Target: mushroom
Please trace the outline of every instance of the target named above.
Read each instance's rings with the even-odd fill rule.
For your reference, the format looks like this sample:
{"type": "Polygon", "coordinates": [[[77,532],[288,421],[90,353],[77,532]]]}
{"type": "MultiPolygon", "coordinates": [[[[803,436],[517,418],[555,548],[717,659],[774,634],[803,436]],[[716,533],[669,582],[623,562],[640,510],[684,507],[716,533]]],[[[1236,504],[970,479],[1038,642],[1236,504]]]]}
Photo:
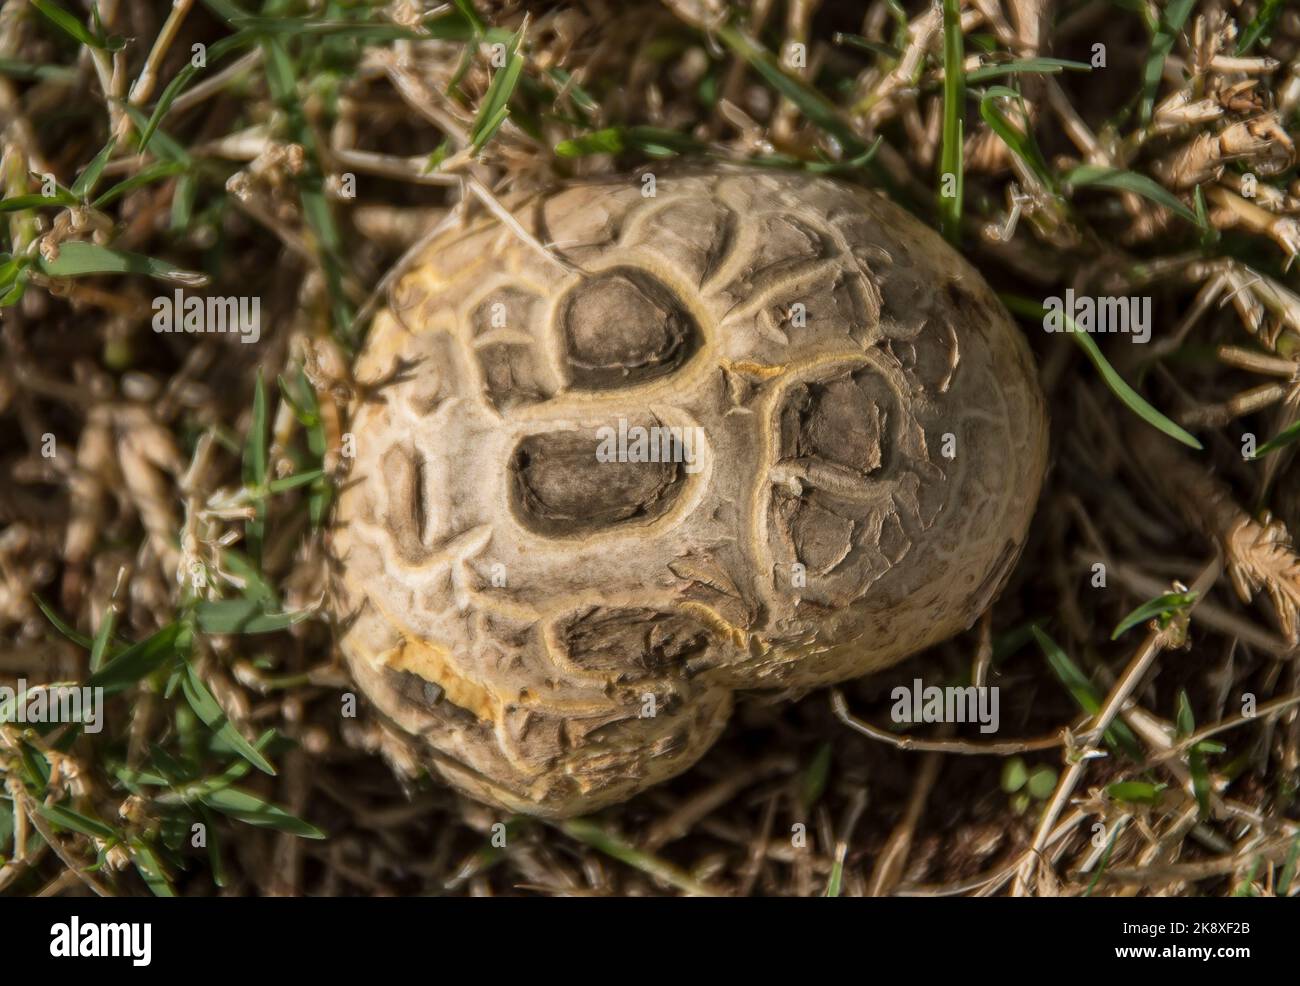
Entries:
{"type": "Polygon", "coordinates": [[[584,182],[508,202],[518,226],[487,218],[437,236],[397,279],[355,366],[361,398],[350,412],[354,455],[330,536],[341,647],[359,687],[382,714],[386,728],[463,793],[509,810],[560,819],[616,803],[691,766],[724,729],[738,692],[755,689],[807,690],[882,669],[971,625],[1003,586],[1022,549],[1046,465],[1046,412],[1028,347],[981,276],[929,228],[879,195],[821,177],[745,168],[703,168],[584,182]]]}

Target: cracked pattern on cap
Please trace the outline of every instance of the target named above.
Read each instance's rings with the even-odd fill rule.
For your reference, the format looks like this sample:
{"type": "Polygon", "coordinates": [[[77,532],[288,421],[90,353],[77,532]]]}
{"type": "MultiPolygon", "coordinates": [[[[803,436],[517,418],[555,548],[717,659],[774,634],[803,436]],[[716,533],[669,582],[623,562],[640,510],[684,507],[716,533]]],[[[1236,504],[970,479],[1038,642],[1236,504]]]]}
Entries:
{"type": "Polygon", "coordinates": [[[662,173],[649,199],[636,179],[582,183],[509,205],[522,224],[574,267],[552,263],[492,219],[442,235],[395,285],[355,369],[370,396],[352,410],[356,451],[331,536],[342,647],[361,689],[446,779],[476,798],[514,810],[562,818],[616,802],[691,765],[721,733],[737,689],[814,687],[883,668],[970,625],[1000,588],[1022,548],[1046,462],[1046,413],[1027,346],[981,277],[926,226],[879,196],[819,177],[741,169],[662,173]],[[629,456],[673,461],[600,461],[598,448],[620,432],[629,456]],[[638,448],[639,428],[663,441],[638,448]]]}

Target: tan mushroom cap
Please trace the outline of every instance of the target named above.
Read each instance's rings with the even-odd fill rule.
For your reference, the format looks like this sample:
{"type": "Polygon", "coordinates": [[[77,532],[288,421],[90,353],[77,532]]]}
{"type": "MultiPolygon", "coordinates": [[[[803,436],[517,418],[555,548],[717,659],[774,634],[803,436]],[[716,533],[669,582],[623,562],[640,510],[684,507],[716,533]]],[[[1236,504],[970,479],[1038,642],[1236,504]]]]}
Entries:
{"type": "Polygon", "coordinates": [[[1002,587],[1022,548],[1046,464],[1046,412],[1027,345],[982,278],[929,228],[878,195],[810,175],[742,169],[683,170],[587,183],[509,204],[516,217],[561,263],[489,217],[439,237],[397,282],[355,368],[369,395],[352,410],[356,453],[331,532],[342,648],[359,685],[392,725],[450,782],[473,797],[511,810],[562,818],[617,802],[692,765],[725,728],[736,689],[816,687],[881,669],[970,625],[1002,587]]]}

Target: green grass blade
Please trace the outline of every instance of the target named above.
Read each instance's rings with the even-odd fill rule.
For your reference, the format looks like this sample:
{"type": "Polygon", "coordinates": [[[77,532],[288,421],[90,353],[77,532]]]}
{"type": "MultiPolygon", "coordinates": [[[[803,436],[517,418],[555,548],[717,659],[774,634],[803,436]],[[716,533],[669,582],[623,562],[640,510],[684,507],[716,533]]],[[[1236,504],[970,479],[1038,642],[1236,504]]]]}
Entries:
{"type": "Polygon", "coordinates": [[[478,14],[471,0],[453,0],[455,6],[469,25],[475,36],[483,36],[488,27],[478,14]]]}
{"type": "Polygon", "coordinates": [[[1298,834],[1291,845],[1276,885],[1276,893],[1278,897],[1285,897],[1289,894],[1297,869],[1297,865],[1300,860],[1300,834],[1298,834]]]}
{"type": "Polygon", "coordinates": [[[636,150],[655,158],[667,158],[682,153],[704,153],[707,147],[689,136],[666,129],[646,126],[621,127],[617,126],[602,129],[558,142],[555,146],[555,152],[559,157],[574,158],[597,154],[616,154],[631,150],[636,150]]]}
{"type": "Polygon", "coordinates": [[[164,89],[141,132],[139,146],[141,151],[147,149],[158,128],[173,104],[190,81],[201,71],[207,71],[228,54],[242,47],[246,47],[253,43],[253,36],[241,33],[223,38],[210,45],[207,51],[205,69],[200,69],[191,62],[186,62],[184,66],[164,89]]]}
{"type": "Polygon", "coordinates": [[[215,817],[207,806],[198,803],[195,807],[206,829],[208,854],[212,878],[215,885],[219,888],[226,888],[230,882],[221,846],[221,840],[215,817]]]}
{"type": "Polygon", "coordinates": [[[187,171],[187,166],[180,161],[166,160],[149,165],[136,174],[112,186],[93,201],[93,207],[101,209],[134,190],[187,171]]]}
{"type": "Polygon", "coordinates": [[[799,793],[800,804],[806,814],[820,800],[825,790],[829,777],[833,754],[833,744],[826,742],[820,746],[801,778],[799,793]]]}
{"type": "Polygon", "coordinates": [[[1232,892],[1231,897],[1252,897],[1257,896],[1253,886],[1262,861],[1260,857],[1256,856],[1252,863],[1249,871],[1232,892]]]}
{"type": "Polygon", "coordinates": [[[1112,829],[1098,864],[1096,873],[1094,873],[1083,896],[1090,897],[1099,881],[1106,871],[1111,856],[1119,835],[1122,829],[1122,825],[1114,825],[1112,829]]]}
{"type": "Polygon", "coordinates": [[[232,26],[238,20],[252,16],[238,4],[230,0],[202,0],[203,5],[211,11],[221,22],[232,26]]]}
{"type": "Polygon", "coordinates": [[[16,281],[9,285],[0,288],[0,308],[9,307],[17,304],[25,294],[27,278],[24,273],[16,281]]]}
{"type": "Polygon", "coordinates": [[[1251,458],[1258,458],[1291,444],[1300,438],[1300,419],[1268,441],[1258,447],[1251,458]]]}
{"type": "MultiPolygon", "coordinates": [[[[1079,331],[1069,313],[1062,313],[1067,324],[1068,335],[1082,348],[1109,388],[1130,410],[1147,423],[1163,433],[1196,450],[1200,450],[1204,447],[1196,438],[1156,409],[1143,398],[1114,370],[1088,332],[1079,331]]],[[[1039,303],[1019,296],[1004,294],[1000,296],[1009,309],[1019,315],[1040,321],[1048,315],[1046,309],[1039,303]]]]}
{"type": "Polygon", "coordinates": [[[509,116],[509,101],[514,92],[524,65],[524,58],[521,52],[524,28],[520,27],[507,46],[506,64],[496,71],[483,100],[470,133],[470,139],[474,152],[478,153],[492,138],[509,116]]]}
{"type": "Polygon", "coordinates": [[[76,78],[76,71],[66,66],[43,64],[34,64],[10,58],[0,58],[0,76],[24,80],[70,82],[76,78]]]}
{"type": "Polygon", "coordinates": [[[189,649],[190,637],[181,623],[171,623],[151,636],[127,648],[90,676],[86,683],[86,687],[101,687],[110,695],[132,686],[143,678],[173,661],[189,649]]]}
{"type": "MultiPolygon", "coordinates": [[[[158,794],[155,799],[159,804],[174,805],[195,803],[202,797],[230,786],[247,775],[252,766],[250,762],[244,759],[239,759],[234,761],[220,773],[177,785],[170,781],[163,783],[171,786],[171,790],[158,794]]],[[[261,753],[277,734],[274,729],[264,731],[253,744],[254,748],[261,753]]]]}
{"type": "Polygon", "coordinates": [[[50,0],[30,0],[31,5],[35,8],[50,22],[79,43],[95,49],[107,51],[116,51],[125,46],[125,40],[118,38],[106,38],[95,34],[75,16],[50,0]]]}
{"type": "Polygon", "coordinates": [[[78,200],[72,195],[60,191],[53,195],[30,194],[8,197],[0,201],[0,213],[8,213],[50,206],[64,207],[78,204],[78,200]]]}
{"type": "Polygon", "coordinates": [[[273,829],[304,838],[313,839],[325,839],[325,834],[320,829],[293,815],[284,809],[242,789],[232,787],[223,789],[204,795],[200,799],[203,804],[212,809],[254,826],[273,829]]]}
{"type": "MultiPolygon", "coordinates": [[[[1209,793],[1211,788],[1209,774],[1204,755],[1195,745],[1187,751],[1188,764],[1192,779],[1194,795],[1198,805],[1200,818],[1208,818],[1210,811],[1209,793]]],[[[1184,739],[1195,732],[1195,722],[1189,699],[1185,690],[1180,689],[1176,719],[1177,738],[1184,739]]]]}
{"type": "Polygon", "coordinates": [[[333,325],[336,337],[350,345],[352,310],[344,286],[346,266],[342,252],[342,238],[331,207],[324,193],[321,154],[314,128],[307,121],[299,95],[294,63],[280,37],[266,37],[262,43],[265,59],[265,78],[274,100],[284,113],[292,136],[305,150],[309,165],[306,172],[296,179],[304,218],[312,233],[312,241],[329,292],[333,325]]]}
{"type": "Polygon", "coordinates": [[[895,62],[902,57],[903,52],[892,45],[872,40],[857,34],[842,32],[836,32],[833,36],[833,42],[838,45],[844,45],[875,54],[889,61],[895,62]]]}
{"type": "Polygon", "coordinates": [[[699,882],[676,866],[640,849],[609,833],[598,824],[585,817],[552,823],[568,836],[607,855],[687,893],[697,896],[717,896],[716,892],[699,882]]]}
{"type": "MultiPolygon", "coordinates": [[[[255,603],[267,611],[279,610],[279,599],[273,586],[245,554],[238,552],[233,548],[226,548],[221,554],[222,561],[230,574],[243,581],[243,599],[255,603]]],[[[203,619],[199,619],[199,629],[203,628],[203,619]]]]}
{"type": "Polygon", "coordinates": [[[716,35],[725,45],[742,58],[775,90],[793,103],[808,120],[837,140],[844,151],[853,157],[868,149],[841,116],[839,110],[828,100],[801,80],[787,74],[764,48],[751,38],[728,24],[717,29],[716,35]]]}
{"type": "Polygon", "coordinates": [[[1086,63],[1064,59],[1045,58],[1019,59],[1000,63],[984,65],[965,74],[967,83],[983,82],[991,79],[1014,74],[1059,74],[1066,69],[1077,71],[1092,71],[1092,66],[1086,63]]]}
{"type": "Polygon", "coordinates": [[[1283,9],[1283,0],[1263,0],[1255,15],[1240,36],[1235,53],[1239,56],[1247,54],[1255,44],[1271,30],[1274,22],[1283,9]]]}
{"type": "Polygon", "coordinates": [[[285,492],[313,482],[325,474],[322,469],[314,469],[295,474],[271,481],[267,487],[268,491],[273,494],[285,492]]]}
{"type": "Polygon", "coordinates": [[[279,35],[288,37],[304,35],[314,38],[343,38],[375,44],[379,44],[399,40],[427,40],[427,35],[395,24],[371,21],[325,20],[314,17],[274,17],[245,16],[234,18],[230,25],[242,32],[264,36],[279,35]]]}
{"type": "Polygon", "coordinates": [[[1143,69],[1139,114],[1140,123],[1144,126],[1150,122],[1165,63],[1191,11],[1195,5],[1196,0],[1170,0],[1161,13],[1148,56],[1143,69]]]}
{"type": "Polygon", "coordinates": [[[113,841],[120,841],[120,837],[115,830],[98,819],[93,818],[59,804],[47,804],[37,803],[36,811],[47,820],[63,828],[86,836],[90,838],[113,841]]]}
{"type": "Polygon", "coordinates": [[[1196,450],[1203,449],[1201,442],[1152,406],[1134,390],[1128,384],[1108,362],[1089,333],[1075,331],[1070,334],[1084,350],[1108,386],[1125,405],[1142,419],[1163,433],[1196,450]]]}
{"type": "Polygon", "coordinates": [[[105,610],[91,648],[89,667],[92,673],[100,669],[109,653],[110,644],[116,621],[117,611],[115,605],[109,605],[105,610]]]}
{"type": "MultiPolygon", "coordinates": [[[[1071,694],[1084,712],[1095,717],[1101,711],[1102,697],[1085,674],[1053,639],[1037,626],[1031,628],[1035,639],[1054,673],[1071,694]]],[[[1103,735],[1109,745],[1122,750],[1133,760],[1142,760],[1142,750],[1136,738],[1126,724],[1116,721],[1109,726],[1103,735]]]]}
{"type": "Polygon", "coordinates": [[[79,646],[89,651],[93,648],[93,639],[79,632],[60,617],[57,612],[38,595],[33,593],[33,598],[40,610],[59,633],[79,646]]]}
{"type": "Polygon", "coordinates": [[[1109,639],[1114,640],[1133,627],[1143,624],[1152,619],[1174,613],[1190,606],[1196,599],[1196,592],[1175,592],[1162,595],[1141,605],[1128,614],[1116,627],[1109,639]]]}
{"type": "Polygon", "coordinates": [[[832,861],[832,866],[824,896],[828,898],[838,898],[841,894],[843,878],[844,861],[838,851],[832,861]]]}
{"type": "Polygon", "coordinates": [[[208,275],[179,268],[165,261],[129,252],[116,250],[87,242],[70,242],[60,245],[57,258],[51,260],[39,259],[37,265],[41,272],[52,277],[74,277],[101,274],[140,274],[173,284],[190,287],[202,287],[210,281],[208,275]]]}
{"type": "Polygon", "coordinates": [[[1114,799],[1134,804],[1149,805],[1156,804],[1161,793],[1168,787],[1164,784],[1158,784],[1142,781],[1122,781],[1109,784],[1106,789],[1109,796],[1114,799]]]}
{"type": "Polygon", "coordinates": [[[131,858],[133,863],[151,891],[158,897],[176,897],[176,892],[154,850],[140,838],[133,838],[129,844],[131,858]]]}
{"type": "Polygon", "coordinates": [[[273,776],[277,773],[271,764],[238,730],[225,714],[223,709],[191,665],[187,664],[181,682],[182,691],[189,705],[204,723],[234,749],[238,754],[263,773],[273,776]]]}
{"type": "Polygon", "coordinates": [[[307,610],[288,613],[266,611],[263,603],[255,599],[237,599],[199,602],[195,607],[196,622],[200,631],[206,634],[258,634],[279,631],[303,621],[311,614],[307,610]]]}
{"type": "Polygon", "coordinates": [[[1181,218],[1194,225],[1202,225],[1196,214],[1165,188],[1146,176],[1130,171],[1094,165],[1080,165],[1065,175],[1062,180],[1066,185],[1076,188],[1090,185],[1127,191],[1137,194],[1169,209],[1181,218]]]}
{"type": "Polygon", "coordinates": [[[265,484],[269,469],[268,456],[268,407],[263,376],[259,367],[255,382],[253,410],[249,429],[242,452],[242,470],[243,482],[253,493],[255,516],[245,524],[249,551],[260,566],[261,552],[267,510],[265,500],[266,493],[265,484]]]}
{"type": "Polygon", "coordinates": [[[83,201],[88,200],[97,186],[116,146],[116,138],[111,138],[108,142],[76,179],[70,190],[75,197],[83,201]]]}
{"type": "Polygon", "coordinates": [[[1057,183],[1034,140],[1029,136],[1028,115],[1019,92],[1004,86],[992,86],[980,97],[979,110],[982,118],[1015,155],[1021,158],[1048,191],[1054,195],[1058,193],[1057,183]],[[999,99],[1014,99],[1020,107],[1023,130],[1017,127],[1002,113],[997,104],[999,99]]]}
{"type": "Polygon", "coordinates": [[[243,452],[243,480],[245,484],[261,490],[265,485],[268,468],[267,432],[268,426],[268,415],[266,389],[260,368],[255,379],[254,398],[251,421],[243,452]]]}
{"type": "Polygon", "coordinates": [[[963,208],[964,176],[963,158],[965,94],[964,49],[959,0],[943,0],[944,72],[942,144],[938,206],[941,230],[950,242],[959,243],[963,208]],[[954,194],[946,195],[943,188],[948,182],[948,176],[952,176],[954,194]]]}
{"type": "MultiPolygon", "coordinates": [[[[188,166],[193,166],[194,160],[182,145],[163,131],[159,130],[153,134],[151,142],[151,153],[162,159],[182,162],[188,166]]],[[[148,123],[148,119],[139,108],[129,105],[123,105],[124,111],[128,114],[138,131],[142,132],[148,123]]],[[[139,143],[137,139],[137,149],[141,150],[139,143]]]]}

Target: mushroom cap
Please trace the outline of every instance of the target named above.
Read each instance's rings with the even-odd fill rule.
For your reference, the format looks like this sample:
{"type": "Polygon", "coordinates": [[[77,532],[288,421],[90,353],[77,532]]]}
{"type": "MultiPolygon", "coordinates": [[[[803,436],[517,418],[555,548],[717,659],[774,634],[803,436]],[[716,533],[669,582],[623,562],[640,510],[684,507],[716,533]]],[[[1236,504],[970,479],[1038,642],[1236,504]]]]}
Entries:
{"type": "Polygon", "coordinates": [[[466,794],[510,810],[563,818],[617,802],[692,765],[724,729],[738,689],[808,689],[882,669],[971,625],[998,592],[1020,555],[1046,466],[1046,411],[1027,344],[981,276],[929,228],[879,195],[821,177],[743,168],[706,168],[583,182],[506,203],[533,241],[490,217],[436,236],[396,280],[354,369],[364,397],[351,410],[355,452],[330,535],[341,646],[359,686],[414,751],[466,794]]]}

